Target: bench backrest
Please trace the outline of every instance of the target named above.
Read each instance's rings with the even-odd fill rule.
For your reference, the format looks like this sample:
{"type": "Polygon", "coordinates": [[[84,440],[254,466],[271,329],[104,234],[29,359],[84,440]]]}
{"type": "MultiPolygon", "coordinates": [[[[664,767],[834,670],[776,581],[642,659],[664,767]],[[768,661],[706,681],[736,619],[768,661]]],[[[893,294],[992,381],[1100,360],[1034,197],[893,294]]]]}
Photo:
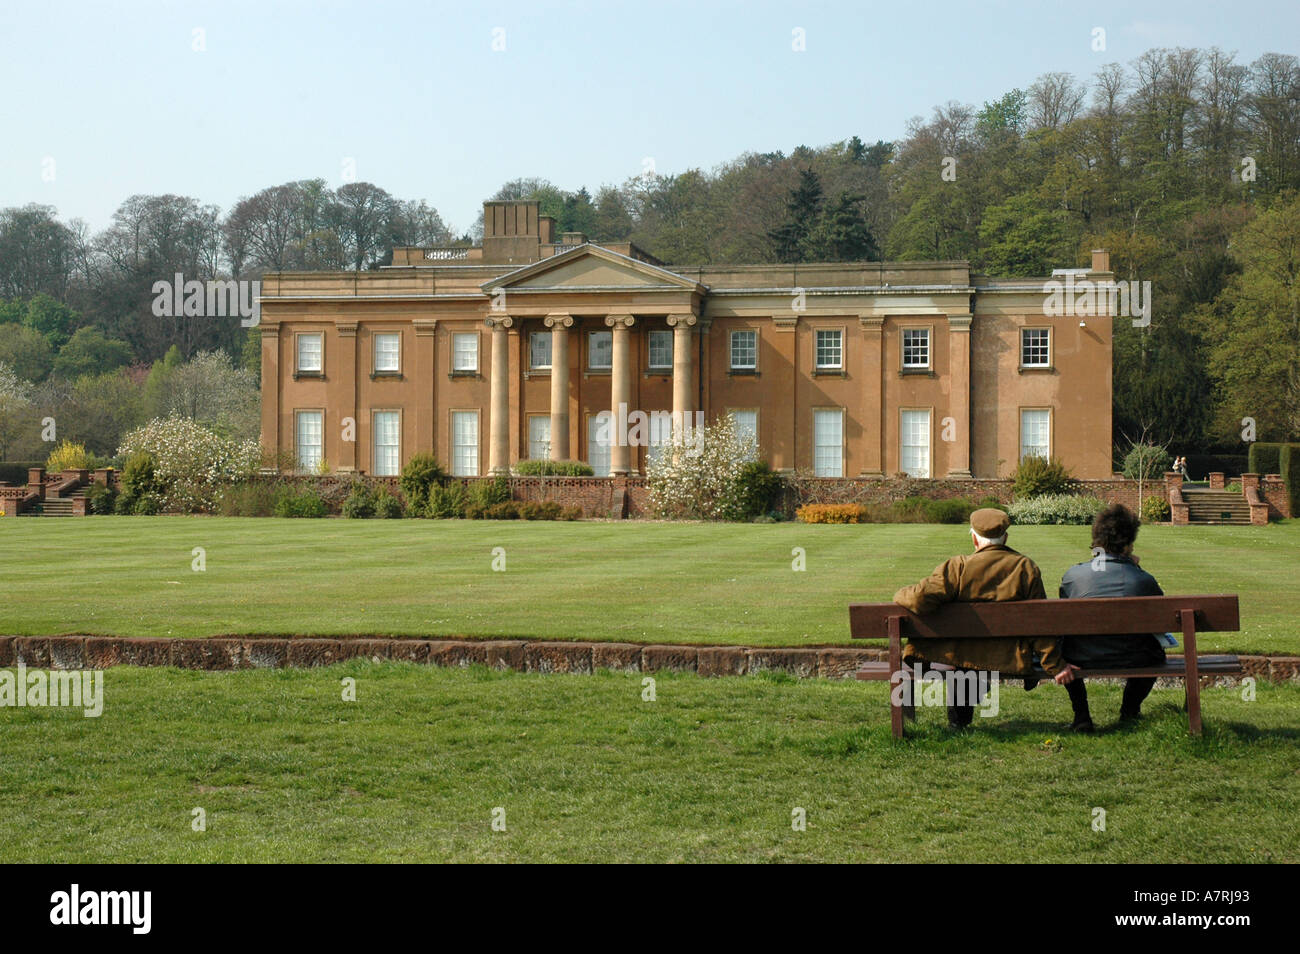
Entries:
{"type": "Polygon", "coordinates": [[[1123,635],[1181,631],[1180,609],[1195,609],[1195,627],[1198,632],[1239,630],[1238,595],[1214,595],[1031,600],[1004,602],[971,602],[946,604],[933,613],[921,617],[894,603],[849,605],[852,638],[888,638],[888,618],[899,616],[902,638],[1018,637],[1084,635],[1123,635]]]}

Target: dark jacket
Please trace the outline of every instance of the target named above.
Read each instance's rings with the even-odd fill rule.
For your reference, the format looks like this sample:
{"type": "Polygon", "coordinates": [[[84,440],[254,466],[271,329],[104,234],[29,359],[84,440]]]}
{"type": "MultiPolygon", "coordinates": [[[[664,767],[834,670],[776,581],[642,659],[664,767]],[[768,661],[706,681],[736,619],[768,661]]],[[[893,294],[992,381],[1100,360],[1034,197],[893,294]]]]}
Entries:
{"type": "MultiPolygon", "coordinates": [[[[1039,568],[1032,560],[1004,545],[991,545],[975,553],[956,556],[944,562],[926,579],[898,590],[893,601],[922,616],[948,602],[1010,601],[1047,598],[1039,568]]],[[[943,663],[961,668],[990,670],[1009,675],[1028,675],[1032,673],[1035,653],[1039,654],[1044,669],[1053,676],[1063,665],[1057,639],[1046,637],[1013,639],[972,637],[951,639],[918,638],[908,642],[904,650],[904,661],[910,664],[916,661],[943,663]]]]}
{"type": "MultiPolygon", "coordinates": [[[[1106,553],[1095,559],[1073,565],[1063,576],[1059,591],[1060,598],[1084,598],[1164,595],[1155,578],[1127,557],[1106,553]]],[[[1068,662],[1087,668],[1122,668],[1162,664],[1165,660],[1165,653],[1156,636],[1109,636],[1090,635],[1064,637],[1062,653],[1068,662]]]]}

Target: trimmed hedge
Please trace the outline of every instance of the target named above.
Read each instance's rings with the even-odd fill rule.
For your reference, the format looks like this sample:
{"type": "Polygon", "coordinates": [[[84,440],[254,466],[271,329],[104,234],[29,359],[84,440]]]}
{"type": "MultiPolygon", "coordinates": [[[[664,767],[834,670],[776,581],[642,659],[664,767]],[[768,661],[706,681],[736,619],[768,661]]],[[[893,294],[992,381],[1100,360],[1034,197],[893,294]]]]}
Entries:
{"type": "Polygon", "coordinates": [[[594,469],[587,463],[572,460],[558,461],[526,459],[518,461],[514,467],[515,474],[521,476],[552,476],[585,477],[594,476],[594,469]]]}
{"type": "Polygon", "coordinates": [[[28,473],[30,468],[45,466],[45,461],[15,461],[13,462],[0,462],[0,484],[6,484],[16,486],[26,486],[28,479],[28,473]]]}
{"type": "Polygon", "coordinates": [[[1248,472],[1263,475],[1281,473],[1281,451],[1284,446],[1289,446],[1279,443],[1266,443],[1259,442],[1251,444],[1248,455],[1248,472]]]}
{"type": "Polygon", "coordinates": [[[1262,475],[1271,474],[1280,474],[1289,496],[1292,514],[1296,514],[1300,505],[1300,444],[1292,443],[1276,443],[1258,442],[1251,445],[1248,458],[1249,472],[1262,475]]]}

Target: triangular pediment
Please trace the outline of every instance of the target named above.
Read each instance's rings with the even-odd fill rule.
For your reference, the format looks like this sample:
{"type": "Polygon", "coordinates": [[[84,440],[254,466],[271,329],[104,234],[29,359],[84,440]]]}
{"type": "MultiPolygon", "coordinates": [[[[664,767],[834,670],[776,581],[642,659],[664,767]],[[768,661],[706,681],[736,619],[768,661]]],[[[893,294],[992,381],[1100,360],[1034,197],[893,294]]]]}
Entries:
{"type": "Polygon", "coordinates": [[[691,291],[704,290],[698,283],[668,270],[609,250],[597,245],[585,244],[576,248],[509,272],[483,284],[482,289],[489,294],[501,288],[523,291],[559,289],[575,291],[584,290],[638,290],[691,291]]]}

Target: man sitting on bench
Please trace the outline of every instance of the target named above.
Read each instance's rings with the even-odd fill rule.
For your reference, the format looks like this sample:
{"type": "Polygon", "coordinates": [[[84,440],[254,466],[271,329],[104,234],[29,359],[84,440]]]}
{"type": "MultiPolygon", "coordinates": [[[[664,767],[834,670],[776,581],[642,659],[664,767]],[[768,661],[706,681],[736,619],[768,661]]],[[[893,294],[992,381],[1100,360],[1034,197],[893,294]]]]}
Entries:
{"type": "MultiPolygon", "coordinates": [[[[1163,592],[1154,577],[1139,567],[1133,548],[1140,524],[1138,517],[1124,505],[1116,504],[1099,511],[1092,525],[1093,559],[1074,565],[1063,576],[1059,591],[1060,598],[1162,596],[1163,592]]],[[[1071,702],[1074,718],[1071,730],[1087,733],[1094,731],[1084,680],[1073,675],[1077,668],[1136,668],[1165,665],[1165,653],[1156,636],[1116,636],[1093,635],[1064,637],[1062,651],[1068,665],[1065,671],[1054,676],[1057,682],[1065,685],[1071,702]]],[[[1155,678],[1130,678],[1126,680],[1119,717],[1123,723],[1139,719],[1141,704],[1155,685],[1155,678]]]]}
{"type": "MultiPolygon", "coordinates": [[[[975,553],[950,557],[924,581],[901,588],[894,596],[894,602],[921,616],[948,602],[1005,601],[1047,598],[1039,568],[1034,562],[1005,545],[1010,522],[1006,513],[996,509],[979,509],[970,516],[970,534],[975,553]]],[[[962,670],[981,670],[1026,677],[1026,689],[1033,688],[1034,654],[1039,654],[1043,668],[1054,677],[1065,670],[1057,638],[975,638],[951,639],[919,638],[908,641],[903,654],[904,663],[942,664],[962,670]]],[[[975,700],[967,698],[961,706],[948,699],[949,726],[960,729],[972,723],[975,700]]]]}

